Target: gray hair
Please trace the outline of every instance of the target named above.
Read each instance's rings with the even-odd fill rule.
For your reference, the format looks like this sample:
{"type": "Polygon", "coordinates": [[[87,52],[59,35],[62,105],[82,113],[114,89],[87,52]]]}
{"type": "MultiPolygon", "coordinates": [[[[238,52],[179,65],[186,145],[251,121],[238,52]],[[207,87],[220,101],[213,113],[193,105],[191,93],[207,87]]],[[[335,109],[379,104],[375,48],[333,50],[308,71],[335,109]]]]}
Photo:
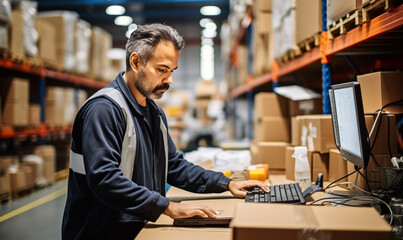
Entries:
{"type": "Polygon", "coordinates": [[[155,48],[160,41],[164,40],[172,42],[177,51],[179,51],[184,47],[185,43],[184,39],[179,34],[176,30],[169,26],[163,24],[155,23],[153,24],[139,25],[136,30],[131,33],[131,35],[126,44],[126,71],[129,71],[131,69],[130,64],[130,57],[133,52],[138,53],[144,65],[146,65],[147,61],[154,55],[155,48]]]}

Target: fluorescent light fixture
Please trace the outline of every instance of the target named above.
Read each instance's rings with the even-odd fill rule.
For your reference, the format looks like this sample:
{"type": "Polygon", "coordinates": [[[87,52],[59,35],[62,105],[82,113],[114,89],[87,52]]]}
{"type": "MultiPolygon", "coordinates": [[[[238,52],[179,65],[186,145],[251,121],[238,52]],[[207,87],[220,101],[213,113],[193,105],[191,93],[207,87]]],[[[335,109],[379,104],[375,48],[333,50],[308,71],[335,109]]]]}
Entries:
{"type": "Polygon", "coordinates": [[[116,16],[114,23],[117,25],[122,26],[126,26],[130,25],[133,21],[133,19],[129,16],[118,16],[117,18],[116,16]]]}
{"type": "Polygon", "coordinates": [[[205,28],[202,32],[202,36],[208,38],[213,38],[217,36],[217,32],[215,30],[211,30],[206,28],[206,30],[205,28]]]}
{"type": "Polygon", "coordinates": [[[210,38],[206,38],[202,37],[201,42],[203,46],[212,46],[214,45],[214,41],[210,38]]]}
{"type": "Polygon", "coordinates": [[[131,34],[134,30],[132,30],[128,29],[125,34],[126,37],[129,38],[130,38],[131,34]]]}
{"type": "Polygon", "coordinates": [[[205,27],[207,29],[215,31],[217,29],[217,25],[213,22],[210,22],[206,24],[205,27]]]}
{"type": "Polygon", "coordinates": [[[215,16],[220,15],[221,11],[221,9],[219,7],[215,6],[205,6],[201,8],[200,11],[201,14],[207,16],[215,16]]]}
{"type": "Polygon", "coordinates": [[[208,18],[204,18],[200,20],[199,23],[201,27],[205,28],[206,25],[210,22],[212,22],[212,20],[208,18]]]}
{"type": "Polygon", "coordinates": [[[109,15],[121,15],[125,13],[125,8],[123,6],[117,5],[112,5],[107,7],[106,12],[109,15]]]}
{"type": "Polygon", "coordinates": [[[137,24],[133,23],[129,25],[128,29],[132,31],[135,31],[137,28],[137,24]]]}

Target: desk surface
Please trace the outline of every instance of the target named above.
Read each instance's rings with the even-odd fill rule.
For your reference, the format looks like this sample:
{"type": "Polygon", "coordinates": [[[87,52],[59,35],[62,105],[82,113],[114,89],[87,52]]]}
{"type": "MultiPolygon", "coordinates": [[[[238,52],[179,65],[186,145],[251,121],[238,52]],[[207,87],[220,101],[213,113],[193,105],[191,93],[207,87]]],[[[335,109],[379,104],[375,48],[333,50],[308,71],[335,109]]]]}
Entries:
{"type": "MultiPolygon", "coordinates": [[[[135,239],[147,240],[156,239],[165,239],[186,240],[184,239],[201,240],[228,240],[232,239],[232,228],[207,228],[175,227],[173,225],[173,219],[165,215],[161,215],[159,219],[154,223],[150,222],[146,226],[135,239]]],[[[192,193],[172,186],[167,193],[167,197],[175,201],[195,200],[199,200],[201,204],[206,204],[202,202],[209,202],[209,199],[218,199],[215,201],[224,201],[235,208],[236,203],[240,202],[244,202],[244,199],[239,199],[233,198],[231,193],[228,191],[223,193],[203,194],[192,193]]],[[[285,178],[285,175],[271,175],[267,183],[268,185],[289,183],[294,182],[285,178]]],[[[306,201],[312,201],[324,197],[324,192],[318,192],[311,195],[310,199],[306,201]]]]}

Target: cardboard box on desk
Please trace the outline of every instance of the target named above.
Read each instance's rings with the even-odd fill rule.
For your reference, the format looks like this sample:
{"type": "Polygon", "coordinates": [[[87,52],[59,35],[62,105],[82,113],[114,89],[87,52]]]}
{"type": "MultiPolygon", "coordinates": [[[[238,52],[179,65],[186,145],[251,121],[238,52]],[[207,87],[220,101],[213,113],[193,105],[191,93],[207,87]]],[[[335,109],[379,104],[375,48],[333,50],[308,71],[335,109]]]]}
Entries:
{"type": "Polygon", "coordinates": [[[11,191],[10,178],[8,171],[7,173],[1,174],[0,175],[0,195],[2,195],[10,192],[11,191]]]}
{"type": "Polygon", "coordinates": [[[267,92],[263,92],[255,95],[254,104],[255,115],[255,119],[258,119],[262,117],[269,116],[273,116],[288,117],[288,100],[274,93],[267,92]]]}
{"type": "Polygon", "coordinates": [[[307,146],[309,150],[323,153],[330,151],[328,150],[336,148],[334,140],[333,129],[331,115],[305,115],[303,117],[301,131],[301,146],[307,146]]]}
{"type": "MultiPolygon", "coordinates": [[[[339,150],[337,149],[330,149],[329,152],[329,181],[332,182],[342,177],[347,175],[347,162],[341,155],[339,150]]],[[[339,182],[343,182],[347,180],[348,179],[343,179],[339,182]]],[[[348,187],[345,185],[343,185],[343,187],[348,187]]]]}
{"type": "Polygon", "coordinates": [[[270,239],[285,239],[289,240],[306,239],[321,239],[344,240],[368,239],[372,240],[385,239],[390,239],[392,234],[392,229],[374,208],[331,207],[313,206],[303,206],[287,204],[263,204],[241,203],[236,206],[235,216],[230,225],[233,229],[233,240],[266,239],[270,236],[270,239]]]}
{"type": "Polygon", "coordinates": [[[278,94],[288,99],[289,111],[289,115],[290,117],[299,115],[318,114],[322,113],[322,102],[321,95],[309,89],[298,86],[294,86],[278,87],[273,90],[278,94]]]}
{"type": "MultiPolygon", "coordinates": [[[[371,73],[357,76],[357,79],[360,83],[363,104],[364,112],[367,113],[373,113],[380,109],[385,105],[402,99],[402,94],[401,89],[403,89],[403,72],[374,72],[376,73],[371,73]]],[[[403,113],[403,106],[396,105],[385,108],[384,110],[393,113],[403,113]]]]}
{"type": "Polygon", "coordinates": [[[279,117],[263,117],[256,120],[254,124],[254,135],[256,141],[273,141],[286,142],[290,142],[290,122],[289,118],[279,117]]]}
{"type": "Polygon", "coordinates": [[[257,148],[258,150],[257,159],[256,163],[254,160],[252,163],[253,164],[265,163],[269,165],[269,174],[276,172],[276,170],[283,170],[284,172],[285,166],[285,151],[287,146],[289,146],[289,143],[281,142],[257,142],[257,148]]]}
{"type": "MultiPolygon", "coordinates": [[[[393,114],[382,114],[382,117],[379,118],[377,125],[372,134],[370,140],[371,147],[376,137],[375,145],[372,149],[372,153],[375,155],[389,154],[389,142],[390,144],[390,149],[392,154],[397,154],[397,145],[396,122],[396,116],[393,114]],[[380,120],[381,124],[378,128],[380,120]],[[379,132],[378,129],[379,128],[379,132]]],[[[370,133],[371,130],[376,118],[376,114],[371,115],[365,115],[365,122],[368,133],[370,133]]]]}

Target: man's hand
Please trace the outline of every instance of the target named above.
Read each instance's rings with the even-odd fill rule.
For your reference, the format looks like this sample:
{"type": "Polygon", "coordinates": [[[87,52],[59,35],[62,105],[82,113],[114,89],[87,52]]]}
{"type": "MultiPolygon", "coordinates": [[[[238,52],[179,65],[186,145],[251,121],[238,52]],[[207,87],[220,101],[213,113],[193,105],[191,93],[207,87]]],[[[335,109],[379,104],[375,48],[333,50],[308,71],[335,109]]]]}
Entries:
{"type": "Polygon", "coordinates": [[[203,205],[189,205],[181,203],[170,202],[168,206],[164,212],[162,213],[174,219],[179,218],[201,217],[202,218],[216,218],[217,215],[215,211],[211,208],[207,206],[203,205]]]}
{"type": "Polygon", "coordinates": [[[255,180],[237,181],[231,180],[228,185],[228,190],[235,196],[239,198],[245,198],[247,191],[255,187],[259,187],[266,192],[269,192],[269,188],[263,183],[260,181],[255,180]]]}

